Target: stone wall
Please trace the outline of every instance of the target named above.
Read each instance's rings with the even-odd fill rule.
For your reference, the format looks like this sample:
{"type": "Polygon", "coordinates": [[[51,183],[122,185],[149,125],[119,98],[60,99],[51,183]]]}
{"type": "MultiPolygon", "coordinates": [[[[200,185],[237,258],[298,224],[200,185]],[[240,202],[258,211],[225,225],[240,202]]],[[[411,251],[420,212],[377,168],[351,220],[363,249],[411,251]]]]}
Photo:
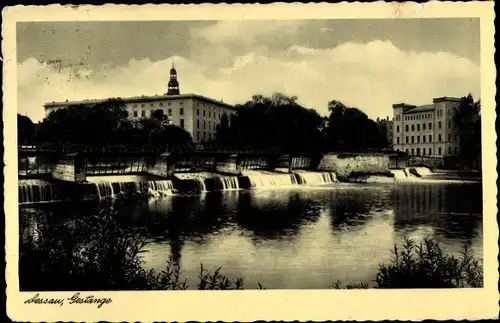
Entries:
{"type": "Polygon", "coordinates": [[[389,173],[389,155],[361,154],[325,154],[320,161],[317,170],[320,171],[332,171],[336,173],[339,179],[350,177],[349,176],[354,173],[373,174],[389,173]]]}
{"type": "Polygon", "coordinates": [[[75,164],[74,160],[60,160],[58,163],[53,165],[51,170],[51,174],[54,179],[56,179],[64,181],[74,182],[76,181],[75,170],[75,164]]]}
{"type": "Polygon", "coordinates": [[[231,156],[223,157],[218,157],[216,161],[215,168],[216,171],[222,173],[237,175],[240,175],[241,171],[239,165],[238,156],[236,155],[229,155],[231,156]]]}

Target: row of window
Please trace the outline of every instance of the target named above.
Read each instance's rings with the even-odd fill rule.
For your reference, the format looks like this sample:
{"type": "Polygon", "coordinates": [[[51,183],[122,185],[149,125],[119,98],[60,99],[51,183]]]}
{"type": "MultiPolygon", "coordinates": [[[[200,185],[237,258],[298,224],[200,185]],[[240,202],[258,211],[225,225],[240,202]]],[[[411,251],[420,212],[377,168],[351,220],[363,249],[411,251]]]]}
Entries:
{"type": "MultiPolygon", "coordinates": [[[[415,143],[415,136],[406,136],[405,139],[405,143],[408,144],[409,144],[410,139],[411,137],[411,142],[412,144],[415,143]]],[[[422,138],[422,142],[425,143],[426,141],[426,136],[424,135],[420,136],[416,136],[416,139],[417,143],[420,143],[420,139],[422,138]]],[[[452,135],[450,132],[448,135],[448,142],[452,142],[452,135]]],[[[459,136],[455,134],[453,138],[455,142],[459,140],[459,136]]],[[[432,135],[428,135],[428,142],[431,143],[432,141],[432,135]]],[[[441,134],[438,134],[438,142],[441,142],[442,140],[441,134]]],[[[400,144],[400,137],[396,137],[397,144],[400,144]]]]}
{"type": "MultiPolygon", "coordinates": [[[[152,112],[153,113],[153,110],[150,110],[148,115],[147,111],[148,112],[147,110],[141,110],[140,112],[140,116],[144,118],[145,117],[151,116],[152,112]]],[[[135,110],[133,112],[133,117],[138,117],[139,115],[139,111],[135,110]]],[[[167,115],[170,116],[172,116],[172,110],[170,107],[167,111],[167,115]]],[[[179,113],[180,115],[184,115],[184,109],[182,108],[180,108],[179,113]]],[[[165,113],[164,109],[156,109],[154,111],[159,110],[163,111],[165,113]]]]}
{"type": "MultiPolygon", "coordinates": [[[[208,130],[211,131],[215,131],[216,126],[216,122],[214,122],[208,121],[208,130]]],[[[200,119],[198,119],[196,120],[197,128],[200,129],[200,119]]],[[[207,121],[203,120],[203,129],[207,129],[206,126],[206,122],[207,121]]]]}
{"type": "MultiPolygon", "coordinates": [[[[165,103],[161,102],[159,104],[160,107],[163,107],[165,103]]],[[[141,103],[140,106],[141,107],[145,107],[146,105],[145,103],[141,103]]],[[[149,107],[154,107],[154,103],[149,103],[149,107]]],[[[172,102],[167,102],[167,105],[170,106],[172,105],[172,102]]],[[[136,108],[138,107],[138,104],[133,104],[133,107],[136,108]]],[[[184,105],[184,102],[181,101],[180,103],[179,101],[180,105],[184,105]]]]}
{"type": "MultiPolygon", "coordinates": [[[[218,113],[218,115],[215,111],[209,110],[208,111],[208,118],[221,119],[222,115],[222,113],[218,113]]],[[[203,109],[202,112],[202,116],[205,117],[206,117],[206,110],[203,109]]],[[[200,116],[200,109],[197,109],[197,116],[200,116]]]]}
{"type": "MultiPolygon", "coordinates": [[[[406,148],[406,153],[410,154],[411,151],[411,155],[415,155],[420,156],[420,155],[425,156],[426,154],[426,148],[422,148],[422,150],[419,148],[415,148],[417,149],[412,148],[411,150],[407,149],[406,148]]],[[[459,152],[459,150],[456,146],[455,148],[449,147],[448,152],[450,154],[458,154],[459,152]]],[[[428,148],[427,155],[432,155],[432,148],[428,148]]],[[[442,151],[442,147],[438,147],[438,155],[441,155],[442,151]]]]}
{"type": "MultiPolygon", "coordinates": [[[[453,126],[451,121],[448,121],[448,129],[453,129],[453,126]]],[[[410,127],[409,125],[405,125],[405,132],[409,132],[410,127]]],[[[416,131],[420,131],[421,127],[420,128],[420,124],[416,124],[416,131]]],[[[411,130],[412,132],[415,131],[415,124],[412,124],[411,126],[411,130]]],[[[440,120],[438,123],[438,129],[440,129],[442,128],[442,124],[440,120]]],[[[432,130],[432,123],[428,123],[428,130],[432,130]]],[[[422,130],[426,130],[426,123],[423,123],[422,126],[422,130]]],[[[396,129],[399,134],[400,130],[399,124],[396,128],[396,129]]]]}
{"type": "Polygon", "coordinates": [[[203,134],[202,132],[203,138],[201,138],[201,134],[200,131],[197,131],[197,141],[206,140],[211,140],[213,137],[212,133],[203,132],[203,134]]]}
{"type": "MultiPolygon", "coordinates": [[[[423,114],[409,115],[405,116],[404,120],[416,120],[427,119],[431,119],[432,117],[432,113],[425,113],[427,114],[423,114]]],[[[397,118],[397,120],[400,120],[400,118],[397,118]]]]}

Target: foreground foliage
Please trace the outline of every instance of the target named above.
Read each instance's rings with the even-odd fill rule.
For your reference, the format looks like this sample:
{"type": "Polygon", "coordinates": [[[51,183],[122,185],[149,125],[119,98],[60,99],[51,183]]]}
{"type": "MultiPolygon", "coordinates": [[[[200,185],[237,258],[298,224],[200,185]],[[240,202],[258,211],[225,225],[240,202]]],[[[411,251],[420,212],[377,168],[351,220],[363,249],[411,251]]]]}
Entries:
{"type": "MultiPolygon", "coordinates": [[[[186,279],[182,279],[179,263],[172,258],[168,260],[163,271],[144,270],[140,254],[147,242],[142,228],[131,227],[121,223],[114,208],[110,205],[95,216],[83,218],[60,224],[50,219],[50,215],[22,209],[20,221],[20,248],[19,273],[21,290],[55,290],[183,290],[189,288],[186,279]]],[[[395,245],[392,258],[388,264],[382,264],[373,284],[366,283],[345,285],[338,281],[331,286],[337,289],[392,288],[430,288],[481,287],[483,283],[482,266],[466,245],[460,257],[445,255],[437,242],[428,238],[418,244],[406,238],[401,250],[395,245]]],[[[223,274],[221,268],[217,268],[213,271],[208,270],[201,265],[196,286],[200,290],[236,290],[245,288],[242,278],[233,279],[223,274]]],[[[254,288],[265,289],[258,282],[254,288]]]]}

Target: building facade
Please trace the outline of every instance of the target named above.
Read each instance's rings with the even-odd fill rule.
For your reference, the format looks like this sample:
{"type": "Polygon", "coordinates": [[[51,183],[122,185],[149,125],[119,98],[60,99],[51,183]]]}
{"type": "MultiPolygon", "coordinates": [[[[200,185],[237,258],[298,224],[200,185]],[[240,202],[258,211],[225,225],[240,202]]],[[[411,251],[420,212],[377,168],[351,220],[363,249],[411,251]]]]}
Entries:
{"type": "Polygon", "coordinates": [[[393,105],[393,150],[405,152],[412,156],[422,156],[441,157],[459,154],[459,137],[456,126],[453,119],[455,110],[460,104],[461,99],[448,97],[433,98],[433,104],[418,106],[401,103],[393,105]]]}
{"type": "Polygon", "coordinates": [[[384,132],[387,139],[387,142],[389,146],[389,148],[392,148],[393,142],[393,121],[388,117],[384,119],[377,118],[376,123],[380,130],[384,132]]]}
{"type": "MultiPolygon", "coordinates": [[[[181,127],[190,133],[194,142],[197,143],[207,141],[213,139],[215,135],[217,127],[224,113],[229,117],[237,111],[233,106],[223,102],[199,95],[193,94],[180,94],[179,86],[176,69],[172,66],[170,73],[170,79],[168,85],[168,91],[165,95],[132,97],[128,98],[120,98],[124,103],[130,119],[134,120],[151,117],[152,113],[157,110],[162,110],[166,116],[168,116],[169,123],[181,127]]],[[[44,104],[46,117],[53,111],[73,105],[84,104],[93,104],[105,101],[106,100],[87,100],[83,101],[75,101],[55,102],[44,104]]]]}

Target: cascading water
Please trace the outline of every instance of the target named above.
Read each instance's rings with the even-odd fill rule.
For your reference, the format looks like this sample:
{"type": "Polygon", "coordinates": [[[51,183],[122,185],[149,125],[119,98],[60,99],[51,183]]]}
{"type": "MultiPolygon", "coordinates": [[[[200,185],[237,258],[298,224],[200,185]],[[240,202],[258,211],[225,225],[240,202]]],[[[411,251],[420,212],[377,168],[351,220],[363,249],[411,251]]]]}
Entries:
{"type": "Polygon", "coordinates": [[[300,171],[296,171],[295,174],[297,175],[299,184],[314,185],[318,185],[327,184],[331,183],[338,182],[336,175],[336,173],[332,172],[316,172],[300,171]]]}
{"type": "Polygon", "coordinates": [[[62,200],[62,196],[56,186],[50,183],[41,182],[37,181],[24,181],[19,183],[18,189],[19,191],[19,203],[28,203],[47,202],[51,202],[55,201],[62,200]]]}
{"type": "Polygon", "coordinates": [[[172,195],[174,191],[173,181],[169,180],[161,180],[159,181],[149,181],[147,182],[148,190],[149,194],[154,196],[165,195],[172,195]]]}
{"type": "Polygon", "coordinates": [[[234,176],[223,176],[221,177],[217,177],[217,178],[220,182],[223,191],[224,190],[237,190],[239,189],[239,185],[238,178],[234,176]]]}
{"type": "Polygon", "coordinates": [[[108,197],[113,198],[115,197],[115,194],[113,186],[111,182],[98,182],[100,183],[95,183],[96,191],[97,191],[97,195],[100,200],[108,197]]]}
{"type": "Polygon", "coordinates": [[[269,174],[250,174],[246,176],[249,178],[251,188],[266,188],[279,186],[283,187],[284,186],[289,186],[298,184],[296,178],[293,174],[269,174]]]}
{"type": "Polygon", "coordinates": [[[394,169],[389,171],[394,175],[394,178],[398,181],[415,181],[424,176],[432,175],[432,171],[426,167],[413,167],[415,168],[394,169]]]}
{"type": "Polygon", "coordinates": [[[195,178],[194,181],[197,188],[200,192],[205,192],[207,191],[206,187],[205,180],[204,178],[195,178]]]}

